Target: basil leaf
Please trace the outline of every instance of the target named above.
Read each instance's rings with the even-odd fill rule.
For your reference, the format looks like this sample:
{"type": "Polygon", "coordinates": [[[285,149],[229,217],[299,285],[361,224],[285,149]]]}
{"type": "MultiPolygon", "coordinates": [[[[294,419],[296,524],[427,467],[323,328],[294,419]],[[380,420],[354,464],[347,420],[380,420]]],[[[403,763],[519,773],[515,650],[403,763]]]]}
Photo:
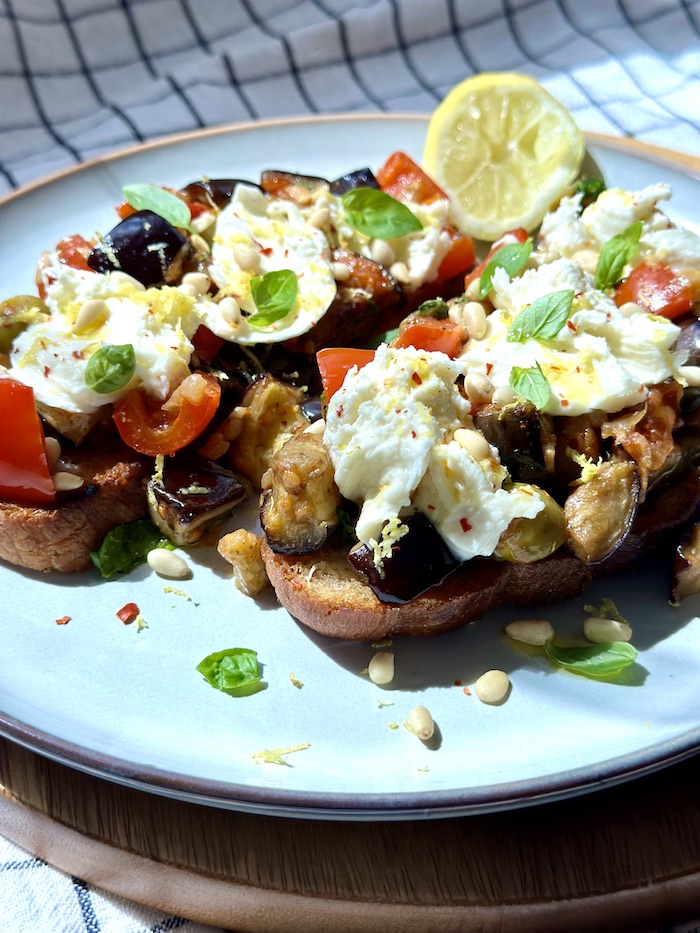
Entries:
{"type": "Polygon", "coordinates": [[[110,394],[126,386],[134,374],[136,366],[136,360],[134,348],[131,344],[119,345],[105,344],[91,356],[87,364],[84,376],[85,384],[94,391],[101,394],[110,394]]]}
{"type": "Polygon", "coordinates": [[[258,277],[251,280],[251,292],[256,306],[257,312],[247,319],[250,325],[256,327],[264,327],[284,318],[293,310],[298,294],[298,280],[296,274],[290,270],[284,269],[266,273],[262,278],[258,277]]]}
{"type": "Polygon", "coordinates": [[[104,578],[108,578],[117,573],[126,573],[145,562],[149,551],[158,547],[174,550],[175,546],[148,520],[140,520],[135,522],[118,526],[110,531],[105,537],[99,549],[90,553],[91,559],[104,578]]]}
{"type": "Polygon", "coordinates": [[[381,190],[359,187],[342,194],[341,200],[345,213],[347,223],[355,230],[368,236],[383,239],[397,238],[422,229],[423,225],[407,206],[381,190]]]}
{"type": "Polygon", "coordinates": [[[622,232],[614,236],[603,245],[597,263],[595,279],[595,287],[602,290],[615,286],[621,279],[625,265],[630,262],[636,253],[642,230],[642,221],[637,221],[629,226],[622,232]]]}
{"type": "Polygon", "coordinates": [[[421,303],[417,309],[418,316],[423,317],[430,317],[439,320],[445,320],[449,315],[449,308],[444,299],[440,298],[429,299],[421,303]]]}
{"type": "Polygon", "coordinates": [[[552,641],[547,641],[544,647],[548,658],[559,666],[574,673],[596,679],[601,679],[614,676],[630,666],[635,660],[638,652],[627,642],[612,642],[582,647],[561,647],[554,645],[552,641]]]}
{"type": "Polygon", "coordinates": [[[532,251],[533,245],[533,239],[529,238],[523,243],[516,243],[505,245],[498,250],[488,262],[480,277],[479,298],[486,298],[492,287],[493,272],[498,268],[503,268],[511,279],[524,267],[528,260],[532,251]]]}
{"type": "Polygon", "coordinates": [[[601,193],[607,189],[603,178],[593,177],[588,177],[580,180],[575,186],[573,190],[573,194],[582,194],[582,203],[589,204],[596,200],[601,193]]]}
{"type": "Polygon", "coordinates": [[[191,220],[191,214],[188,205],[176,195],[158,186],[149,184],[137,184],[123,187],[122,192],[127,202],[137,210],[149,210],[167,220],[172,226],[189,229],[191,220]]]}
{"type": "Polygon", "coordinates": [[[538,298],[520,312],[513,321],[506,336],[508,341],[519,342],[531,338],[546,340],[554,339],[571,315],[573,299],[575,294],[573,290],[561,290],[538,298]]]}
{"type": "Polygon", "coordinates": [[[232,696],[239,697],[251,695],[265,688],[259,668],[256,651],[244,648],[232,648],[210,654],[197,665],[196,670],[202,674],[210,685],[232,696]]]}
{"type": "Polygon", "coordinates": [[[548,403],[550,396],[550,389],[549,384],[540,366],[537,362],[534,368],[512,367],[509,382],[515,393],[522,398],[533,402],[538,410],[543,410],[548,403]]]}

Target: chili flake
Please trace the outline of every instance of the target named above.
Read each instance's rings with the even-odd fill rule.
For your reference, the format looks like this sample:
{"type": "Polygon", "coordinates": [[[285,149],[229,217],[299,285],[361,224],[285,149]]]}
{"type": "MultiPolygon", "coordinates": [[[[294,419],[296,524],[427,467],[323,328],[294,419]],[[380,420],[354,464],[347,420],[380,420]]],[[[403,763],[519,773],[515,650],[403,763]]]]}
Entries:
{"type": "Polygon", "coordinates": [[[135,603],[131,602],[124,605],[116,614],[119,619],[125,624],[130,624],[135,621],[138,616],[140,611],[138,607],[135,603]]]}
{"type": "Polygon", "coordinates": [[[56,624],[59,625],[64,625],[71,621],[71,616],[67,615],[64,615],[64,616],[60,618],[55,620],[56,624]]]}
{"type": "Polygon", "coordinates": [[[414,372],[411,377],[413,382],[418,386],[422,385],[422,380],[418,373],[414,372]]]}
{"type": "Polygon", "coordinates": [[[464,516],[459,521],[460,526],[463,532],[466,533],[471,530],[472,526],[464,516]]]}

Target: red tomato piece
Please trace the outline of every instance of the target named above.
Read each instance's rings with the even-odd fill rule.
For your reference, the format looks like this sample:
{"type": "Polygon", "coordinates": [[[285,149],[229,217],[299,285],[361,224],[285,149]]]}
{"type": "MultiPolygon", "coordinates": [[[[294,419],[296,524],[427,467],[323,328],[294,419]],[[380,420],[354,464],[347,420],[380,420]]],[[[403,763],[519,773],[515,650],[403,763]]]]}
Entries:
{"type": "Polygon", "coordinates": [[[390,155],[384,164],[377,172],[375,176],[382,190],[402,203],[409,204],[413,202],[421,204],[428,204],[440,199],[446,199],[447,195],[423,170],[419,165],[403,152],[398,151],[390,155]]]}
{"type": "Polygon", "coordinates": [[[0,498],[13,501],[17,500],[39,505],[46,505],[55,502],[56,492],[48,465],[44,443],[44,434],[36,408],[32,389],[11,379],[2,378],[0,382],[0,423],[2,427],[0,434],[0,498]]]}
{"type": "Polygon", "coordinates": [[[118,431],[123,440],[134,449],[149,456],[173,454],[184,447],[200,435],[215,415],[221,396],[221,389],[217,380],[209,374],[195,372],[186,378],[162,406],[152,400],[141,389],[134,389],[115,404],[113,416],[118,431]]]}
{"type": "Polygon", "coordinates": [[[61,262],[73,268],[82,270],[91,271],[87,263],[87,259],[93,249],[92,244],[80,235],[75,234],[60,240],[56,247],[56,251],[61,262]]]}
{"type": "Polygon", "coordinates": [[[347,373],[354,366],[361,368],[374,358],[374,350],[350,348],[325,348],[317,351],[316,358],[318,367],[321,377],[326,403],[328,403],[337,390],[341,387],[347,373]]]}
{"type": "Polygon", "coordinates": [[[123,220],[127,218],[137,211],[131,204],[126,201],[121,201],[116,207],[116,211],[121,220],[123,220]]]}
{"type": "Polygon", "coordinates": [[[448,232],[451,237],[451,244],[448,252],[443,259],[438,269],[437,282],[443,282],[465,272],[474,265],[475,259],[474,243],[470,236],[460,234],[454,227],[449,227],[448,232]]]}
{"type": "Polygon", "coordinates": [[[619,307],[628,302],[634,302],[649,313],[671,318],[677,317],[690,311],[694,305],[696,297],[690,281],[682,275],[675,274],[669,267],[659,264],[654,265],[642,264],[633,270],[631,274],[618,286],[614,301],[619,307]]]}
{"type": "Polygon", "coordinates": [[[527,231],[523,228],[517,228],[504,234],[497,240],[492,245],[486,258],[474,269],[466,276],[464,284],[465,290],[474,280],[478,280],[484,271],[488,263],[493,257],[496,252],[503,246],[515,243],[525,243],[529,236],[527,231]]]}
{"type": "Polygon", "coordinates": [[[454,359],[462,349],[462,326],[448,319],[440,320],[428,317],[418,317],[410,320],[406,325],[402,327],[398,335],[391,343],[392,347],[404,348],[410,346],[420,350],[444,353],[454,359]]]}

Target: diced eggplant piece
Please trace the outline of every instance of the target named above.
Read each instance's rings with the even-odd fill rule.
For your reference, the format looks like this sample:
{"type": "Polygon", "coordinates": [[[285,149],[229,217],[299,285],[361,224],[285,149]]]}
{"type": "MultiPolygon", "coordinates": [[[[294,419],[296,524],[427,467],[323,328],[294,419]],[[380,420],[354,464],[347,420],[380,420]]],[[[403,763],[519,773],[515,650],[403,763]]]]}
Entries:
{"type": "Polygon", "coordinates": [[[679,351],[685,351],[688,355],[686,361],[686,365],[696,365],[700,364],[700,321],[693,316],[682,329],[675,343],[674,350],[679,351]]]}
{"type": "Polygon", "coordinates": [[[261,524],[271,550],[279,553],[300,555],[312,552],[321,547],[340,524],[338,509],[342,500],[334,479],[333,464],[320,436],[312,433],[302,432],[289,438],[274,457],[270,468],[264,476],[262,482],[264,489],[261,498],[261,524]]]}
{"type": "Polygon", "coordinates": [[[610,557],[623,543],[630,531],[636,515],[640,496],[640,483],[637,468],[632,460],[608,460],[597,468],[592,478],[575,489],[567,498],[564,507],[570,546],[578,558],[587,564],[598,564],[610,557]]]}
{"type": "Polygon", "coordinates": [[[153,522],[170,540],[181,546],[191,545],[199,541],[207,529],[226,518],[234,507],[245,498],[245,489],[236,475],[217,463],[195,454],[179,454],[166,460],[148,482],[147,495],[150,515],[153,522]]]}
{"type": "Polygon", "coordinates": [[[526,403],[495,410],[484,409],[474,416],[475,427],[483,433],[489,443],[499,450],[501,461],[508,470],[512,479],[517,482],[540,484],[544,483],[546,476],[542,446],[540,416],[534,405],[526,403]]]}
{"type": "Polygon", "coordinates": [[[159,215],[147,210],[143,210],[134,213],[122,221],[101,239],[87,259],[88,266],[97,272],[123,271],[148,287],[166,284],[177,280],[180,275],[188,241],[180,231],[159,215]]]}
{"type": "Polygon", "coordinates": [[[230,202],[235,188],[238,184],[252,185],[258,187],[255,183],[240,179],[204,179],[190,183],[180,191],[188,203],[201,204],[210,209],[222,209],[230,202]]]}
{"type": "Polygon", "coordinates": [[[261,175],[260,187],[269,195],[293,201],[300,207],[305,207],[311,205],[319,194],[329,191],[330,186],[328,181],[322,177],[302,175],[276,170],[266,170],[261,175]]]}
{"type": "Polygon", "coordinates": [[[410,530],[400,538],[392,548],[391,556],[383,560],[381,575],[375,564],[373,550],[365,544],[358,544],[349,553],[348,560],[354,568],[364,575],[368,584],[381,602],[388,603],[406,603],[441,581],[460,564],[430,521],[421,513],[417,513],[404,521],[410,530]]]}
{"type": "Polygon", "coordinates": [[[339,197],[351,190],[361,187],[379,189],[379,184],[372,171],[368,168],[364,168],[354,172],[344,175],[330,182],[330,193],[339,197]]]}
{"type": "Polygon", "coordinates": [[[677,547],[674,563],[674,570],[672,594],[673,603],[680,603],[683,599],[700,593],[700,523],[692,526],[684,535],[677,547]]]}

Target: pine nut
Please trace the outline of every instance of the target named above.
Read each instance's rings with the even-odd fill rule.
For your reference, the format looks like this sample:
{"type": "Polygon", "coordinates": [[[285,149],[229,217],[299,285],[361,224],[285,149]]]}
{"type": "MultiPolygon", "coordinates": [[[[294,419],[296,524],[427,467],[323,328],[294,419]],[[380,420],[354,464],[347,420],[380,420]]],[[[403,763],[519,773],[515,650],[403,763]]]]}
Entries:
{"type": "Polygon", "coordinates": [[[84,480],[80,475],[73,473],[63,471],[59,471],[52,476],[56,490],[60,492],[65,492],[77,490],[84,485],[84,480]]]}
{"type": "Polygon", "coordinates": [[[700,386],[700,366],[690,365],[679,366],[679,374],[685,381],[689,387],[696,387],[700,386]]]}
{"type": "Polygon", "coordinates": [[[469,300],[477,300],[480,296],[480,276],[470,282],[466,289],[465,293],[465,297],[469,300]]]}
{"type": "Polygon", "coordinates": [[[371,681],[378,685],[385,685],[389,683],[394,679],[395,667],[395,661],[393,652],[387,651],[379,651],[371,659],[368,666],[368,674],[371,681]]]}
{"type": "Polygon", "coordinates": [[[632,629],[627,623],[612,619],[596,617],[587,617],[583,624],[583,632],[586,639],[591,642],[599,644],[616,641],[620,641],[629,642],[632,636],[632,629]]]}
{"type": "Polygon", "coordinates": [[[160,576],[175,579],[184,579],[190,575],[190,570],[186,562],[178,555],[172,551],[162,548],[154,548],[147,553],[147,561],[152,570],[160,576]]]}
{"type": "Polygon", "coordinates": [[[96,323],[107,315],[109,309],[106,303],[103,299],[89,299],[83,303],[78,312],[73,327],[73,332],[78,333],[87,329],[96,323]]]}
{"type": "Polygon", "coordinates": [[[464,306],[462,314],[463,319],[463,323],[470,338],[478,340],[482,339],[486,335],[487,324],[486,313],[484,307],[480,302],[472,301],[468,301],[464,306]]]}
{"type": "Polygon", "coordinates": [[[465,390],[470,401],[477,403],[485,403],[491,400],[494,389],[492,382],[485,376],[477,373],[469,373],[465,380],[465,390]]]}
{"type": "Polygon", "coordinates": [[[197,289],[192,285],[184,282],[177,286],[177,290],[182,294],[188,297],[193,298],[197,298],[199,295],[197,289]]]}
{"type": "Polygon", "coordinates": [[[534,646],[541,646],[554,637],[555,633],[553,626],[547,620],[533,619],[524,619],[510,622],[505,627],[505,631],[506,635],[515,641],[534,646]]]}
{"type": "Polygon", "coordinates": [[[516,394],[510,386],[498,386],[494,391],[491,400],[491,402],[496,408],[501,409],[508,405],[513,404],[516,400],[516,394]]]}
{"type": "Polygon", "coordinates": [[[426,707],[422,706],[415,706],[409,713],[408,721],[411,729],[416,736],[425,742],[433,736],[435,727],[432,716],[426,707]]]}
{"type": "Polygon", "coordinates": [[[347,281],[351,276],[351,271],[348,266],[341,262],[332,262],[332,272],[335,280],[341,282],[347,281]]]}
{"type": "Polygon", "coordinates": [[[146,286],[134,277],[120,270],[111,272],[111,279],[115,279],[119,282],[132,287],[140,291],[146,291],[146,286]]]}
{"type": "Polygon", "coordinates": [[[619,310],[622,315],[626,317],[630,317],[641,312],[642,312],[642,308],[634,302],[627,302],[619,307],[619,310]]]}
{"type": "Polygon", "coordinates": [[[234,298],[230,296],[226,296],[219,301],[218,306],[221,314],[225,322],[232,326],[236,326],[241,321],[241,313],[239,305],[234,298]]]}
{"type": "Polygon", "coordinates": [[[311,226],[321,229],[330,221],[330,212],[328,208],[324,206],[321,206],[314,211],[308,218],[308,222],[311,226]]]}
{"type": "Polygon", "coordinates": [[[399,261],[392,263],[389,269],[390,275],[400,284],[410,284],[411,280],[411,275],[408,268],[404,262],[399,261]]]}
{"type": "Polygon", "coordinates": [[[388,268],[394,263],[395,259],[394,251],[386,240],[378,239],[374,239],[371,244],[370,249],[371,257],[373,261],[387,268],[388,268]]]}
{"type": "Polygon", "coordinates": [[[250,244],[238,243],[233,246],[234,259],[241,270],[250,273],[255,273],[259,271],[261,263],[261,256],[250,244]]]}
{"type": "Polygon", "coordinates": [[[478,698],[483,702],[487,704],[499,704],[505,699],[510,689],[510,682],[505,672],[498,670],[490,670],[481,675],[475,683],[475,691],[478,698]]]}
{"type": "Polygon", "coordinates": [[[51,436],[46,436],[44,443],[49,472],[53,472],[61,455],[61,448],[59,440],[51,436]]]}
{"type": "Polygon", "coordinates": [[[325,428],[326,424],[325,419],[320,418],[313,422],[304,429],[304,433],[318,435],[323,435],[325,428]]]}
{"type": "Polygon", "coordinates": [[[204,211],[190,221],[190,229],[196,231],[197,234],[201,234],[210,228],[215,221],[216,215],[210,211],[204,211]]]}
{"type": "Polygon", "coordinates": [[[208,293],[211,283],[209,276],[202,272],[191,272],[184,275],[182,279],[182,283],[193,287],[198,295],[204,295],[208,293]]]}
{"type": "Polygon", "coordinates": [[[211,253],[211,248],[205,239],[197,233],[190,236],[190,245],[197,253],[207,257],[211,253]]]}
{"type": "Polygon", "coordinates": [[[479,461],[492,456],[492,452],[489,443],[481,432],[464,428],[459,428],[454,433],[454,439],[474,460],[479,461]]]}

